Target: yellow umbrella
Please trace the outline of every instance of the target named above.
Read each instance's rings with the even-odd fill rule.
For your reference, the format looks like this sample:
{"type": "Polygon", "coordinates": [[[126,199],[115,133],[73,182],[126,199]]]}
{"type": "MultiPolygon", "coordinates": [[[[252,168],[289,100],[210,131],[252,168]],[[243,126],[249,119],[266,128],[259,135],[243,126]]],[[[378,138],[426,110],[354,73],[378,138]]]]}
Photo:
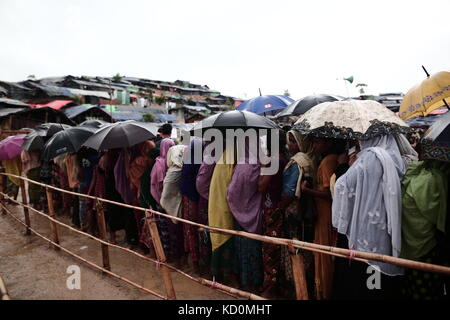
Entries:
{"type": "Polygon", "coordinates": [[[404,120],[420,116],[425,116],[434,110],[444,105],[448,105],[444,99],[450,97],[450,71],[442,71],[430,76],[427,73],[428,77],[423,81],[409,90],[405,96],[399,110],[399,116],[404,120]]]}

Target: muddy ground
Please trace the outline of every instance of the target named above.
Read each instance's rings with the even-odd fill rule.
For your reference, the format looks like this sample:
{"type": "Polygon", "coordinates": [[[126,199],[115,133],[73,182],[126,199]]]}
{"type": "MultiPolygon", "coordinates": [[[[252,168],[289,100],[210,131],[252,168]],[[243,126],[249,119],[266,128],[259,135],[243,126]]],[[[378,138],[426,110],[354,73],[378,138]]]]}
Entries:
{"type": "MultiPolygon", "coordinates": [[[[98,299],[103,300],[123,299],[128,300],[151,300],[159,298],[133,287],[122,281],[103,274],[73,257],[61,251],[56,251],[50,247],[49,243],[34,235],[25,236],[25,228],[10,216],[0,214],[0,276],[4,279],[11,298],[21,300],[40,300],[44,299],[59,300],[81,299],[86,300],[98,299]],[[67,268],[72,265],[80,266],[81,273],[81,288],[72,290],[67,288],[66,281],[71,274],[67,273],[67,268]]],[[[165,291],[160,273],[153,264],[115,248],[109,248],[112,271],[133,281],[140,285],[164,295],[165,291]]],[[[101,266],[102,262],[100,244],[58,225],[60,244],[75,253],[101,266]]],[[[194,282],[175,272],[171,272],[177,299],[204,300],[235,299],[227,295],[194,282]]],[[[51,238],[49,221],[39,215],[31,213],[31,226],[46,237],[51,238]]],[[[8,206],[18,218],[23,219],[22,209],[15,205],[8,206]]],[[[124,245],[124,232],[118,232],[117,240],[119,245],[124,245]]],[[[66,216],[58,216],[59,220],[69,225],[71,220],[66,216]]]]}

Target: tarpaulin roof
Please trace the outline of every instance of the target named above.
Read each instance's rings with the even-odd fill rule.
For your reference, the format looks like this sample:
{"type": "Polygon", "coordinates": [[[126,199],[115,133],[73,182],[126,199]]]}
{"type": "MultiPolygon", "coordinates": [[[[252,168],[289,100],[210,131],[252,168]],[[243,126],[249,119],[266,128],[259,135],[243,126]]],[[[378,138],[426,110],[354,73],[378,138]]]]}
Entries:
{"type": "Polygon", "coordinates": [[[128,120],[143,121],[143,114],[139,113],[131,112],[114,112],[113,111],[112,116],[115,121],[124,121],[128,120]]]}
{"type": "Polygon", "coordinates": [[[11,106],[24,107],[28,107],[29,105],[21,101],[12,99],[4,98],[0,98],[0,105],[3,104],[5,104],[11,106]]]}
{"type": "Polygon", "coordinates": [[[30,106],[33,108],[37,108],[48,107],[57,110],[59,110],[64,107],[73,102],[72,100],[56,100],[45,104],[31,104],[30,106]]]}
{"type": "Polygon", "coordinates": [[[72,93],[66,88],[51,85],[47,85],[39,84],[29,81],[27,83],[32,86],[42,90],[43,91],[49,96],[60,96],[71,97],[75,97],[76,95],[72,93]]]}
{"type": "Polygon", "coordinates": [[[66,108],[63,110],[67,117],[71,119],[72,119],[88,111],[93,111],[97,112],[97,115],[101,116],[102,114],[104,119],[111,119],[111,115],[105,111],[105,110],[93,105],[81,105],[79,106],[75,106],[66,108]]]}
{"type": "Polygon", "coordinates": [[[27,109],[28,108],[0,108],[0,118],[6,117],[7,116],[11,114],[17,113],[27,109]]]}
{"type": "Polygon", "coordinates": [[[71,88],[67,88],[70,92],[76,95],[81,96],[93,96],[102,98],[106,99],[110,99],[110,97],[109,93],[102,91],[84,90],[71,88]]]}
{"type": "Polygon", "coordinates": [[[174,115],[170,114],[156,114],[156,121],[159,122],[163,122],[176,121],[177,119],[178,118],[174,115]]]}

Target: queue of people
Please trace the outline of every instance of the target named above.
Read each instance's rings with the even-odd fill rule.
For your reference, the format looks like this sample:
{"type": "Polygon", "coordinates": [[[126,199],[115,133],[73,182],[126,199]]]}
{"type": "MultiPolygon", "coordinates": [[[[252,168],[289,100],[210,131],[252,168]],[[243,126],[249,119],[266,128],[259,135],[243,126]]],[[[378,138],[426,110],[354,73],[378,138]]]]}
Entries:
{"type": "MultiPolygon", "coordinates": [[[[247,147],[243,160],[237,161],[226,148],[216,164],[209,161],[215,155],[203,152],[203,163],[193,161],[195,147],[206,147],[209,142],[195,137],[187,147],[170,138],[171,126],[167,124],[160,129],[160,136],[126,149],[114,149],[99,153],[83,147],[77,154],[65,154],[45,163],[39,162],[39,153],[22,151],[20,166],[27,177],[65,189],[135,206],[154,209],[172,216],[215,227],[303,241],[445,265],[449,263],[449,196],[448,187],[450,164],[434,160],[419,161],[418,154],[402,134],[389,134],[366,140],[343,140],[305,136],[294,130],[280,130],[278,150],[269,150],[270,161],[278,163],[278,171],[270,175],[264,174],[262,165],[247,147]]],[[[214,233],[160,216],[157,225],[168,261],[197,274],[274,299],[295,299],[294,278],[290,252],[287,247],[265,243],[243,237],[214,233]]],[[[445,299],[445,283],[448,291],[448,278],[440,275],[401,268],[395,265],[373,261],[366,263],[300,250],[304,262],[309,299],[408,298],[445,299]],[[369,264],[380,272],[381,288],[373,290],[367,286],[369,264]]],[[[142,212],[106,203],[104,209],[109,233],[125,229],[127,245],[154,255],[151,238],[142,212]]],[[[73,225],[97,235],[96,202],[55,192],[54,199],[58,214],[70,213],[73,225]]],[[[38,186],[29,184],[29,202],[37,208],[46,210],[45,192],[38,186]]]]}

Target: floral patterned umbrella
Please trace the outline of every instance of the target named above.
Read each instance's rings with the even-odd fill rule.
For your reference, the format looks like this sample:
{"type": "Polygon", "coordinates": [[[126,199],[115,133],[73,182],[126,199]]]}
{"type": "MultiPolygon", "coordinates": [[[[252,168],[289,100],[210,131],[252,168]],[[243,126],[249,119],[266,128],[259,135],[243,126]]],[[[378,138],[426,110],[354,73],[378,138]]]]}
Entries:
{"type": "Polygon", "coordinates": [[[314,107],[302,115],[294,125],[293,129],[300,131],[301,133],[319,137],[347,139],[369,139],[373,137],[397,132],[402,133],[406,133],[410,130],[409,126],[394,113],[378,102],[371,100],[346,100],[344,101],[338,101],[322,103],[314,107]]]}

